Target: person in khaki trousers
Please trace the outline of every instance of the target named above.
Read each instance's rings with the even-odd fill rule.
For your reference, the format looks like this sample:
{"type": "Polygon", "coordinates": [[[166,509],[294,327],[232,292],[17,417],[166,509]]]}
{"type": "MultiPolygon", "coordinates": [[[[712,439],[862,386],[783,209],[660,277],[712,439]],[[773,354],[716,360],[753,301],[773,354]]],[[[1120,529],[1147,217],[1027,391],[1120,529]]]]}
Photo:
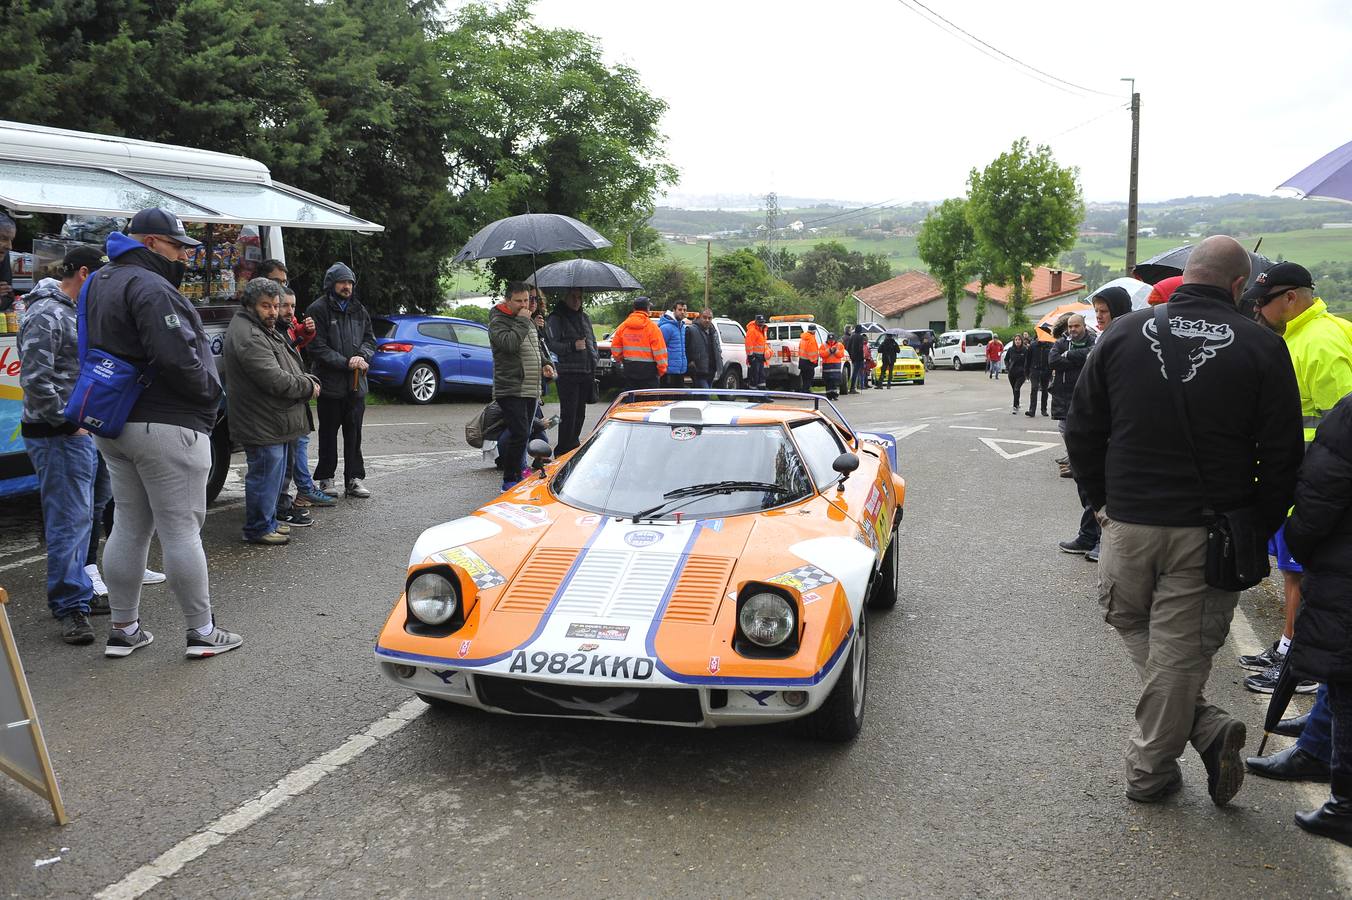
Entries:
{"type": "Polygon", "coordinates": [[[1115,321],[1091,351],[1073,394],[1065,432],[1071,470],[1102,528],[1099,593],[1105,621],[1118,631],[1142,684],[1135,729],[1125,754],[1128,798],[1140,802],[1159,802],[1183,787],[1178,759],[1191,742],[1206,768],[1208,793],[1218,806],[1228,802],[1242,786],[1245,725],[1205,699],[1204,691],[1214,655],[1226,638],[1239,594],[1210,588],[1205,579],[1208,512],[1255,508],[1263,535],[1276,530],[1290,505],[1303,450],[1298,389],[1290,357],[1280,339],[1239,312],[1236,305],[1249,275],[1249,256],[1234,239],[1217,235],[1198,244],[1188,261],[1183,284],[1168,302],[1170,330],[1186,370],[1174,385],[1168,378],[1153,310],[1134,311],[1115,321]],[[1181,422],[1175,404],[1179,385],[1188,414],[1181,422]],[[1196,459],[1183,436],[1185,428],[1196,448],[1196,459]]]}

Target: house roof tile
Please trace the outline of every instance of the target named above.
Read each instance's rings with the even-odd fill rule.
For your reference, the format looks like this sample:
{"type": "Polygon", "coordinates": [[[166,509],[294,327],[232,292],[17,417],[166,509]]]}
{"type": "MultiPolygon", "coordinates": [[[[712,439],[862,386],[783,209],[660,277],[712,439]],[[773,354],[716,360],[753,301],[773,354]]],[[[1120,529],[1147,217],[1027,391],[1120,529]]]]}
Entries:
{"type": "Polygon", "coordinates": [[[854,291],[854,297],[885,318],[893,318],[909,310],[943,298],[942,288],[936,280],[924,272],[912,270],[882,282],[854,291]]]}

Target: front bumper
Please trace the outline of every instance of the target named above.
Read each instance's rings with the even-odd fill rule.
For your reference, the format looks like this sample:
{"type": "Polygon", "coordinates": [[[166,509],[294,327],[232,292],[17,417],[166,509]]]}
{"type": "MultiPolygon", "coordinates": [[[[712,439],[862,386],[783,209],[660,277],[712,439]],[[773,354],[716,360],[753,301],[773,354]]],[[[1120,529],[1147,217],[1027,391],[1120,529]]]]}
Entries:
{"type": "Polygon", "coordinates": [[[555,678],[518,678],[464,668],[392,658],[376,650],[381,672],[389,680],[418,694],[496,713],[563,718],[580,718],[705,728],[772,723],[802,717],[818,709],[826,699],[849,658],[848,648],[815,685],[787,689],[773,685],[739,685],[735,687],[659,684],[641,685],[630,682],[602,684],[555,678]]]}

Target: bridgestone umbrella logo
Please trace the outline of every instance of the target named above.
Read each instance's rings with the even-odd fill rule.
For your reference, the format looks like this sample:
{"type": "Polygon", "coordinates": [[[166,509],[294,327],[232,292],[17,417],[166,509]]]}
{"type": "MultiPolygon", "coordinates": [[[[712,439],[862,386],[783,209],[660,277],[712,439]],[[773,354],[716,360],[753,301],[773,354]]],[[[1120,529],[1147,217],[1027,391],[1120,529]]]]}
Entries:
{"type": "Polygon", "coordinates": [[[502,251],[507,251],[513,249],[516,243],[516,239],[510,239],[505,242],[502,247],[502,251]]]}

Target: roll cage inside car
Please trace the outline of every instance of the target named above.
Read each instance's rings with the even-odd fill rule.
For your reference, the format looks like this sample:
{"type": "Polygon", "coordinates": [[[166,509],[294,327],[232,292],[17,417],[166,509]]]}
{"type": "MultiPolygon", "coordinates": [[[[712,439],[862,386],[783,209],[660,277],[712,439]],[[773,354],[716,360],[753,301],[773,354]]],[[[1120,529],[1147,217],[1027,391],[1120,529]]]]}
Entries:
{"type": "Polygon", "coordinates": [[[773,402],[802,405],[822,414],[846,437],[853,450],[859,451],[859,438],[837,407],[828,399],[821,395],[787,391],[659,388],[623,391],[619,394],[598,421],[604,421],[622,406],[633,403],[656,402],[674,402],[694,400],[718,401],[725,400],[764,403],[773,402]]]}

